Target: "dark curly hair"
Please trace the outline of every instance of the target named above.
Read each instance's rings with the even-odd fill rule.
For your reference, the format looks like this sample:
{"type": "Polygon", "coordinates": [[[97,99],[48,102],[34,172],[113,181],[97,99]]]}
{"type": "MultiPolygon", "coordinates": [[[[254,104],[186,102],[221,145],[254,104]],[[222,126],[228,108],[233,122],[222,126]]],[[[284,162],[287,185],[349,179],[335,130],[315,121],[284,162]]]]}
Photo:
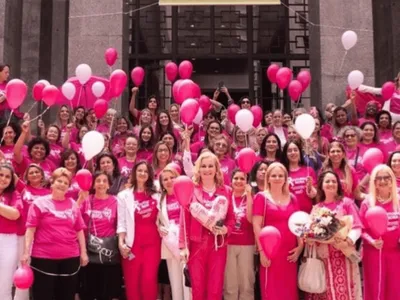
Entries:
{"type": "Polygon", "coordinates": [[[157,188],[154,184],[154,172],[152,166],[146,161],[138,161],[140,162],[136,163],[132,170],[131,176],[130,176],[128,184],[136,190],[137,188],[137,183],[136,172],[138,168],[142,165],[145,165],[147,169],[148,174],[148,178],[146,182],[145,183],[145,193],[149,195],[152,195],[157,192],[157,188]]]}
{"type": "Polygon", "coordinates": [[[318,176],[317,187],[317,202],[322,202],[326,200],[326,196],[324,191],[323,190],[323,182],[326,175],[330,174],[334,175],[337,181],[337,185],[338,185],[336,200],[340,200],[344,198],[344,193],[340,179],[338,175],[334,172],[330,170],[328,170],[323,172],[318,176]]]}
{"type": "Polygon", "coordinates": [[[120,172],[119,164],[117,159],[113,154],[105,152],[103,152],[97,156],[96,161],[96,165],[95,172],[100,171],[100,162],[102,158],[107,157],[111,159],[113,163],[114,167],[113,174],[112,172],[112,177],[113,179],[117,178],[121,175],[120,172]]]}
{"type": "Polygon", "coordinates": [[[28,144],[28,152],[31,157],[31,152],[33,147],[37,145],[43,145],[45,149],[45,159],[50,153],[50,149],[49,142],[41,137],[36,137],[32,139],[31,140],[28,144]]]}

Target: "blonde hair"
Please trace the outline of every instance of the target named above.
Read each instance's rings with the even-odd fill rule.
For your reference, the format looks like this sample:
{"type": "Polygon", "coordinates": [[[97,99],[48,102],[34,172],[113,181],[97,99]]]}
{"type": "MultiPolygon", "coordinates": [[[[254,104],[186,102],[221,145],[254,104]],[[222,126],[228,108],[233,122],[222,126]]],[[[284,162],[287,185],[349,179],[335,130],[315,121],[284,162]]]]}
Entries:
{"type": "Polygon", "coordinates": [[[61,177],[65,177],[68,179],[69,183],[70,186],[72,178],[72,173],[65,168],[61,167],[59,168],[58,168],[54,171],[53,172],[51,176],[50,183],[53,184],[57,179],[61,177]]]}
{"type": "Polygon", "coordinates": [[[195,163],[193,173],[193,181],[196,185],[200,185],[201,181],[200,170],[201,165],[203,160],[209,158],[213,159],[216,168],[216,172],[214,180],[218,188],[224,186],[224,181],[220,163],[217,157],[212,152],[206,151],[208,152],[203,152],[198,158],[195,163]]]}
{"type": "Polygon", "coordinates": [[[147,125],[151,126],[152,121],[151,120],[149,124],[142,124],[142,118],[143,112],[147,112],[149,113],[151,118],[152,118],[152,112],[147,108],[143,108],[145,109],[141,110],[141,112],[139,120],[139,126],[141,127],[147,125]]]}
{"type": "Polygon", "coordinates": [[[161,172],[159,176],[159,182],[160,186],[161,194],[160,202],[163,202],[167,195],[167,192],[163,185],[162,180],[163,182],[163,175],[166,173],[171,173],[175,178],[179,177],[179,173],[172,167],[169,165],[167,165],[161,172]]]}
{"type": "Polygon", "coordinates": [[[284,165],[278,162],[274,162],[268,166],[265,177],[265,181],[264,188],[265,186],[264,192],[269,192],[271,189],[271,187],[268,181],[269,178],[273,170],[277,168],[281,169],[284,173],[285,177],[285,182],[282,188],[282,194],[286,196],[290,195],[288,180],[288,173],[284,165]]]}
{"type": "Polygon", "coordinates": [[[379,164],[381,165],[376,166],[373,170],[370,177],[369,190],[370,195],[369,199],[369,203],[371,207],[372,207],[376,206],[377,190],[375,183],[376,177],[379,172],[384,172],[388,173],[391,178],[392,183],[391,196],[394,211],[399,211],[399,201],[398,197],[397,190],[396,178],[392,170],[389,166],[383,164],[379,164]]]}

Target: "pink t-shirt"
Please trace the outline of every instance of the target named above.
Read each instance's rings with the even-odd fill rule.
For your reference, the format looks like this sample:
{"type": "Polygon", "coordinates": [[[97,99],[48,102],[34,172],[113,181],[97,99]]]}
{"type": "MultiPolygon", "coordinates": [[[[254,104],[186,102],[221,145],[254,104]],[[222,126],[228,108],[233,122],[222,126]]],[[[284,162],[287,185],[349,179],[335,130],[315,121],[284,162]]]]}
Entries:
{"type": "Polygon", "coordinates": [[[344,172],[343,172],[339,169],[334,169],[333,171],[338,175],[341,182],[342,187],[344,192],[344,196],[352,199],[354,198],[354,194],[353,193],[357,187],[359,183],[359,181],[356,172],[353,167],[350,167],[350,168],[352,183],[350,187],[349,184],[346,180],[344,172]]]}
{"type": "Polygon", "coordinates": [[[346,149],[346,154],[348,161],[349,164],[355,169],[358,180],[360,181],[367,175],[367,171],[364,167],[363,162],[363,156],[365,152],[365,148],[358,147],[354,149],[346,149]]]}
{"type": "Polygon", "coordinates": [[[312,201],[307,194],[306,189],[307,178],[309,175],[312,179],[313,186],[317,182],[315,171],[310,167],[303,166],[298,169],[294,171],[293,170],[289,171],[289,186],[290,192],[294,194],[298,200],[298,204],[301,210],[305,212],[310,213],[313,205],[312,201]]]}
{"type": "Polygon", "coordinates": [[[234,160],[231,158],[227,156],[226,156],[222,159],[220,159],[221,169],[222,172],[224,177],[224,184],[226,185],[230,185],[231,181],[231,178],[233,170],[236,168],[236,164],[234,160]]]}
{"type": "Polygon", "coordinates": [[[98,125],[96,129],[96,131],[97,131],[103,134],[103,133],[110,134],[110,126],[105,123],[102,123],[98,125]]]}
{"type": "Polygon", "coordinates": [[[63,147],[57,144],[50,143],[50,153],[48,157],[46,158],[49,160],[56,166],[60,166],[61,160],[61,154],[63,153],[64,149],[63,147]]]}
{"type": "Polygon", "coordinates": [[[170,222],[174,222],[175,224],[179,224],[180,214],[180,205],[178,201],[175,196],[176,195],[167,195],[166,200],[167,214],[168,212],[168,218],[170,222]]]}
{"type": "MultiPolygon", "coordinates": [[[[16,190],[12,193],[2,194],[0,197],[0,202],[17,209],[22,216],[23,210],[23,206],[21,198],[21,196],[16,190]]],[[[0,233],[3,234],[16,234],[18,231],[18,220],[10,220],[0,215],[0,233]]]]}
{"type": "Polygon", "coordinates": [[[85,222],[87,228],[90,229],[90,233],[96,236],[101,237],[110,237],[116,235],[117,219],[117,198],[111,195],[106,199],[99,199],[92,195],[83,203],[81,209],[82,215],[85,222]]]}
{"type": "Polygon", "coordinates": [[[396,93],[395,93],[391,99],[390,104],[390,111],[391,113],[400,114],[400,94],[396,93]]]}
{"type": "Polygon", "coordinates": [[[130,175],[134,166],[136,161],[130,162],[129,160],[128,162],[125,156],[118,159],[119,167],[121,175],[126,178],[129,178],[130,175]]]}
{"type": "Polygon", "coordinates": [[[140,149],[137,153],[136,161],[139,162],[144,160],[149,161],[149,159],[151,156],[153,152],[153,149],[140,149]]]}
{"type": "Polygon", "coordinates": [[[232,195],[231,200],[231,204],[233,208],[235,219],[235,224],[231,234],[228,239],[228,245],[254,245],[255,243],[253,228],[252,224],[248,221],[247,216],[247,208],[246,201],[247,197],[245,196],[236,197],[232,195]]]}
{"type": "Polygon", "coordinates": [[[77,181],[76,180],[75,175],[72,179],[71,184],[66,194],[66,198],[70,198],[76,201],[78,200],[80,190],[81,190],[77,181]]]}
{"type": "MultiPolygon", "coordinates": [[[[70,141],[71,141],[75,142],[77,137],[79,133],[79,130],[75,127],[74,126],[71,130],[70,135],[70,141]]],[[[60,141],[62,141],[63,140],[65,135],[67,131],[67,127],[66,126],[62,126],[61,128],[61,132],[60,141]]]]}
{"type": "Polygon", "coordinates": [[[18,230],[17,234],[20,236],[24,236],[26,229],[26,222],[28,214],[28,212],[30,208],[32,203],[36,200],[44,196],[50,195],[50,190],[46,188],[35,188],[31,186],[28,185],[27,184],[21,194],[23,209],[21,215],[21,216],[18,220],[18,230]]]}
{"type": "Polygon", "coordinates": [[[61,201],[54,200],[50,197],[42,197],[34,202],[30,207],[26,224],[27,228],[36,228],[32,250],[32,257],[52,259],[62,259],[80,256],[80,250],[77,235],[78,232],[86,228],[81,215],[80,210],[73,199],[68,198],[61,201]]]}
{"type": "MultiPolygon", "coordinates": [[[[13,165],[15,166],[15,172],[22,178],[27,168],[30,164],[34,163],[28,156],[24,156],[20,164],[18,164],[14,161],[13,165]]],[[[56,168],[56,167],[53,162],[48,159],[45,159],[39,163],[39,166],[43,169],[45,176],[46,180],[50,179],[52,173],[56,168]]]]}
{"type": "Polygon", "coordinates": [[[124,147],[127,137],[127,135],[121,135],[117,133],[117,134],[113,137],[111,146],[112,152],[117,158],[122,156],[124,152],[124,147]]]}
{"type": "Polygon", "coordinates": [[[384,130],[379,130],[379,139],[381,143],[385,145],[391,141],[392,137],[392,130],[388,129],[384,130]]]}
{"type": "Polygon", "coordinates": [[[81,162],[81,165],[84,165],[86,161],[84,155],[82,145],[74,142],[70,142],[71,149],[78,153],[80,162],[81,162]]]}
{"type": "Polygon", "coordinates": [[[199,153],[199,151],[205,147],[205,145],[204,141],[200,141],[196,142],[190,145],[190,151],[195,153],[199,153]]]}
{"type": "Polygon", "coordinates": [[[158,205],[157,201],[150,196],[144,193],[138,192],[134,192],[135,203],[137,207],[135,211],[135,236],[134,247],[144,245],[152,245],[160,243],[161,245],[161,239],[157,227],[156,223],[158,215],[158,205]]]}
{"type": "Polygon", "coordinates": [[[393,152],[397,150],[397,146],[398,148],[400,145],[395,141],[393,137],[384,145],[384,147],[383,148],[388,158],[393,152]]]}
{"type": "MultiPolygon", "coordinates": [[[[14,156],[14,146],[16,145],[4,145],[0,147],[0,149],[3,153],[5,158],[5,160],[10,161],[8,162],[12,163],[14,156]]],[[[28,154],[27,147],[28,146],[24,145],[22,151],[24,156],[27,156],[28,154]]]]}

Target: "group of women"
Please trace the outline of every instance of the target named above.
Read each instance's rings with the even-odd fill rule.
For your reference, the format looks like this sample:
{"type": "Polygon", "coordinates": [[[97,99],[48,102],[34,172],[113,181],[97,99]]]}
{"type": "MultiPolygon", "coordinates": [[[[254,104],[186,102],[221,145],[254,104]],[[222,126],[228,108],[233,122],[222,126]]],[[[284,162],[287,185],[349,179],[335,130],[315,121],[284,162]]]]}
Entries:
{"type": "MultiPolygon", "coordinates": [[[[159,287],[170,282],[173,299],[213,300],[264,299],[400,299],[400,285],[396,283],[395,268],[400,262],[399,236],[399,204],[397,188],[400,184],[400,151],[396,150],[400,135],[400,123],[391,124],[390,114],[377,108],[376,103],[368,104],[365,117],[358,119],[353,98],[345,103],[354,108],[350,117],[346,108],[328,104],[324,116],[315,106],[308,111],[297,109],[291,114],[284,114],[279,110],[266,113],[262,125],[245,133],[229,121],[215,94],[213,100],[214,110],[207,113],[199,126],[185,126],[180,122],[178,105],[172,104],[168,110],[159,110],[157,98],[150,97],[146,108],[140,111],[135,106],[136,88],[129,108],[135,125],[111,109],[101,121],[97,120],[92,110],[77,106],[72,113],[67,105],[60,107],[56,122],[48,125],[39,120],[37,135],[32,135],[33,124],[26,114],[20,123],[5,124],[1,127],[0,206],[0,299],[28,300],[30,296],[35,300],[109,299],[148,300],[162,299],[159,287]],[[330,244],[320,244],[297,238],[289,229],[288,218],[296,211],[310,212],[321,207],[331,210],[339,217],[352,216],[352,227],[347,236],[330,244]],[[190,202],[210,211],[221,198],[228,201],[227,215],[212,227],[203,225],[190,208],[180,206],[173,188],[174,181],[180,174],[185,174],[192,179],[195,187],[190,202]],[[298,265],[305,247],[315,249],[325,267],[326,291],[319,294],[303,293],[297,289],[298,265]],[[91,129],[104,133],[105,149],[93,160],[85,161],[81,144],[82,137],[91,129]],[[281,244],[277,255],[272,258],[264,254],[258,238],[263,226],[275,226],[281,232],[281,244]],[[381,206],[387,213],[389,222],[387,234],[375,236],[368,226],[365,217],[368,207],[381,206]],[[19,264],[30,265],[34,273],[34,282],[30,290],[17,289],[12,297],[13,275],[19,264]],[[303,140],[292,125],[295,118],[301,113],[309,113],[315,118],[316,128],[310,139],[303,140]],[[370,147],[379,148],[387,155],[387,165],[378,165],[370,175],[363,166],[363,155],[370,147]],[[238,151],[251,146],[257,153],[257,160],[249,175],[237,168],[235,158],[238,151]],[[75,175],[83,166],[93,171],[92,187],[88,192],[80,190],[75,175]],[[360,278],[359,260],[346,256],[344,249],[355,249],[361,239],[363,291],[360,278]],[[101,252],[93,256],[93,245],[103,244],[101,252]],[[102,250],[113,243],[118,254],[102,250]]],[[[240,100],[241,108],[250,108],[252,102],[246,97],[240,100]]],[[[0,67],[0,82],[4,71],[0,67]]]]}

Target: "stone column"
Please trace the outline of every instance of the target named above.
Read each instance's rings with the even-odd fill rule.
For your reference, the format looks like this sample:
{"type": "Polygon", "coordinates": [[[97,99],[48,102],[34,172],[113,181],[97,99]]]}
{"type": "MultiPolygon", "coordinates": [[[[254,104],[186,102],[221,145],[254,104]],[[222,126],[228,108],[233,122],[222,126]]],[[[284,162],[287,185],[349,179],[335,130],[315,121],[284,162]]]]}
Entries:
{"type": "MultiPolygon", "coordinates": [[[[70,0],[68,51],[68,76],[75,76],[75,67],[83,62],[91,66],[93,75],[105,77],[109,78],[110,70],[104,60],[104,53],[107,48],[112,47],[118,51],[118,60],[112,69],[123,69],[129,76],[127,52],[128,48],[124,35],[125,27],[125,20],[124,9],[126,0],[70,0]]],[[[121,101],[118,100],[117,110],[121,112],[121,101]]],[[[123,99],[127,102],[127,88],[123,99]]],[[[125,102],[122,107],[128,107],[125,102]]]]}
{"type": "Polygon", "coordinates": [[[359,70],[363,73],[365,78],[364,83],[368,85],[375,85],[374,46],[372,16],[372,4],[371,0],[339,0],[331,1],[309,0],[310,21],[321,26],[316,26],[310,25],[310,60],[311,72],[313,79],[311,97],[311,104],[324,108],[327,103],[334,102],[342,105],[345,101],[345,89],[347,85],[347,75],[353,70],[359,70]],[[341,36],[347,30],[352,30],[356,32],[358,36],[358,41],[355,47],[348,52],[341,70],[340,68],[345,52],[341,42],[341,36]]]}

